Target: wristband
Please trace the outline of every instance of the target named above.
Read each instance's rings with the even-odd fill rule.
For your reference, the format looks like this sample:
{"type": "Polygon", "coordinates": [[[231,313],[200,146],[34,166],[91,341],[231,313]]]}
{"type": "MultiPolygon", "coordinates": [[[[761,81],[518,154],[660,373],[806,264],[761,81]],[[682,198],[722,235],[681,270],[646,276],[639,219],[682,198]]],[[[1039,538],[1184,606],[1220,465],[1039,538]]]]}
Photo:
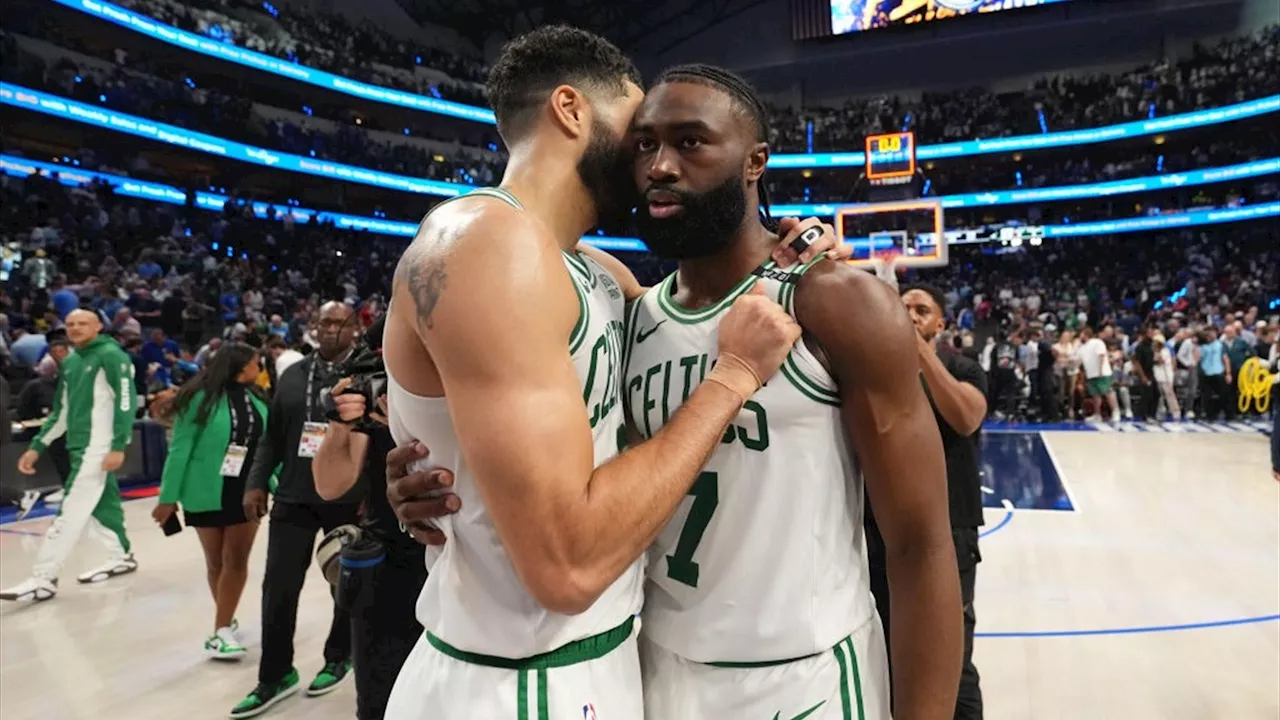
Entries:
{"type": "Polygon", "coordinates": [[[753,368],[746,361],[731,353],[721,352],[715,365],[705,379],[720,385],[739,396],[744,404],[763,384],[753,368]]]}

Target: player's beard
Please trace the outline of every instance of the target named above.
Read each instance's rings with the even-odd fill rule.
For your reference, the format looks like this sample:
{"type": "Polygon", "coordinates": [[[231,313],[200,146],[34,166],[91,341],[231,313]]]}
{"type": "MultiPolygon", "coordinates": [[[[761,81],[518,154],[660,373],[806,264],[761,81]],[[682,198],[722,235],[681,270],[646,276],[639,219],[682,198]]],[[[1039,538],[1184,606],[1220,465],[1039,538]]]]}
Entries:
{"type": "Polygon", "coordinates": [[[630,175],[630,164],[623,151],[623,138],[614,135],[608,125],[597,119],[593,124],[587,147],[577,165],[577,171],[596,208],[597,220],[596,226],[607,231],[615,231],[623,226],[629,215],[634,189],[630,175]]]}
{"type": "Polygon", "coordinates": [[[712,189],[699,193],[678,190],[659,184],[649,185],[648,191],[659,190],[677,195],[682,209],[674,217],[658,219],[651,216],[643,199],[635,215],[635,223],[640,237],[652,252],[664,258],[679,260],[695,259],[715,255],[730,245],[742,224],[747,206],[742,174],[736,174],[712,189]]]}

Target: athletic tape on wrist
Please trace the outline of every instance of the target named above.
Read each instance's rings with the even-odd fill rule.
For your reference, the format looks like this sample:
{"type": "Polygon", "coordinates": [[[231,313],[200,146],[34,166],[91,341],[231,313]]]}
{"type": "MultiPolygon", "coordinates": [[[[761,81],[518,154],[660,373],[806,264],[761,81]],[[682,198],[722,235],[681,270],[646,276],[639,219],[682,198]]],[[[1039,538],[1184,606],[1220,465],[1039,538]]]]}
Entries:
{"type": "Polygon", "coordinates": [[[738,395],[744,404],[761,387],[763,383],[753,368],[743,359],[731,353],[722,352],[718,357],[715,365],[705,380],[713,382],[722,386],[738,395]]]}

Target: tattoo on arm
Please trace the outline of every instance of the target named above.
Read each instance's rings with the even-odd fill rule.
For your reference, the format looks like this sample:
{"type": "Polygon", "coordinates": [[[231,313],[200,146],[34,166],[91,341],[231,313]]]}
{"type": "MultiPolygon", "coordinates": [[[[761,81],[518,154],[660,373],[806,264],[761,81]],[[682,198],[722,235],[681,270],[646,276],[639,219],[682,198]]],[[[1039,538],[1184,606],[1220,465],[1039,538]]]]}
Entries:
{"type": "Polygon", "coordinates": [[[403,285],[412,297],[416,307],[417,321],[421,329],[431,329],[433,325],[432,314],[446,286],[447,276],[444,259],[421,250],[406,252],[397,271],[397,284],[403,285]]]}

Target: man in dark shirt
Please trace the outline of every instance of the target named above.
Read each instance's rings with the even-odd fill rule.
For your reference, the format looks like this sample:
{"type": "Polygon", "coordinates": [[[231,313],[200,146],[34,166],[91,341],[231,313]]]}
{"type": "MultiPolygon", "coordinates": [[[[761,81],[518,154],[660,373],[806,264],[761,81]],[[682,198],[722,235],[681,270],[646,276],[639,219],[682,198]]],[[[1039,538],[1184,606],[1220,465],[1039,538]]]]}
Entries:
{"type": "MultiPolygon", "coordinates": [[[[427,576],[423,547],[402,530],[386,496],[386,458],[396,448],[382,408],[367,408],[363,394],[343,392],[348,383],[340,382],[335,388],[334,408],[342,422],[331,421],[327,436],[316,457],[316,489],[327,498],[342,494],[357,482],[365,483],[368,493],[361,524],[364,541],[359,547],[365,555],[383,558],[372,567],[343,571],[364,574],[360,581],[343,588],[344,598],[352,616],[353,653],[358,720],[383,720],[393,684],[403,664],[424,630],[415,617],[415,605],[427,576]],[[371,412],[370,417],[380,424],[351,425],[371,412]]],[[[367,332],[371,349],[380,350],[384,324],[380,319],[367,332]]]]}
{"type": "MultiPolygon", "coordinates": [[[[267,492],[273,472],[280,467],[269,529],[266,567],[263,581],[262,648],[257,687],[231,711],[231,717],[253,717],[296,688],[300,678],[293,664],[293,644],[298,604],[317,533],[360,522],[358,510],[365,486],[358,484],[336,500],[327,503],[316,491],[311,464],[327,432],[323,396],[339,380],[340,366],[350,357],[359,329],[351,308],[339,302],[328,302],[320,308],[318,323],[319,350],[289,368],[281,377],[270,407],[266,435],[260,444],[247,481],[244,503],[248,517],[262,517],[267,512],[267,492]]],[[[351,667],[350,616],[335,605],[333,622],[324,649],[325,665],[306,691],[309,696],[327,694],[346,678],[351,667]]]]}
{"type": "Polygon", "coordinates": [[[1021,331],[1002,329],[993,352],[991,367],[992,393],[1000,419],[1014,419],[1017,413],[1021,390],[1020,382],[1017,376],[1016,369],[1019,360],[1022,338],[1021,331]]]}
{"type": "MultiPolygon", "coordinates": [[[[945,295],[936,287],[913,284],[902,291],[902,299],[918,332],[921,376],[941,433],[946,461],[950,517],[960,576],[964,618],[964,660],[954,719],[973,720],[982,718],[982,699],[978,672],[972,661],[973,641],[976,619],[973,607],[977,564],[981,559],[978,543],[978,528],[984,524],[980,478],[977,459],[979,432],[987,410],[985,374],[976,362],[947,348],[937,348],[934,341],[945,326],[945,295]]],[[[867,505],[867,542],[872,590],[885,632],[886,646],[890,648],[891,620],[884,545],[867,505]]]]}
{"type": "Polygon", "coordinates": [[[1155,347],[1153,339],[1155,328],[1149,325],[1142,328],[1141,337],[1134,349],[1131,361],[1131,367],[1136,384],[1130,389],[1136,397],[1134,404],[1134,413],[1137,420],[1147,420],[1156,418],[1158,401],[1157,389],[1154,381],[1155,347]]]}
{"type": "Polygon", "coordinates": [[[1038,363],[1035,383],[1039,389],[1040,409],[1040,419],[1044,422],[1056,422],[1062,418],[1058,400],[1061,391],[1055,386],[1055,359],[1051,343],[1046,330],[1035,330],[1035,339],[1038,356],[1038,363]]]}

